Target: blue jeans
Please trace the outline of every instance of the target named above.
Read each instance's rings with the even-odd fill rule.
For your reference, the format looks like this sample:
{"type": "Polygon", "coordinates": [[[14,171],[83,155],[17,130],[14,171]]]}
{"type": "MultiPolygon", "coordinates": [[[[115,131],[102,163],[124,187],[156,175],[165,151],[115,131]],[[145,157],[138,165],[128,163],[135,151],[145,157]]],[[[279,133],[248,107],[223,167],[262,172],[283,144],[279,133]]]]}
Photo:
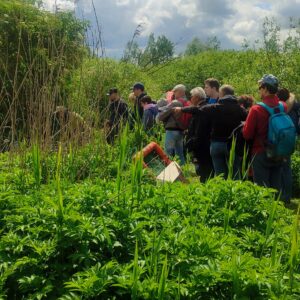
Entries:
{"type": "Polygon", "coordinates": [[[276,189],[279,193],[282,189],[281,186],[282,180],[281,182],[282,170],[283,162],[279,161],[280,162],[273,161],[268,158],[265,152],[262,152],[257,154],[253,156],[253,162],[252,164],[253,168],[254,182],[261,186],[264,186],[276,189]]]}
{"type": "Polygon", "coordinates": [[[185,160],[183,146],[183,132],[178,130],[166,130],[165,143],[165,150],[167,154],[171,157],[178,156],[180,161],[180,165],[184,165],[185,164],[185,160]]]}
{"type": "MultiPolygon", "coordinates": [[[[213,141],[211,142],[210,151],[212,160],[215,173],[216,176],[223,174],[225,179],[226,178],[228,177],[228,165],[229,155],[230,153],[228,149],[228,143],[226,142],[221,142],[213,141]]],[[[233,178],[237,179],[239,176],[239,169],[240,159],[236,154],[235,157],[233,168],[233,178]]]]}

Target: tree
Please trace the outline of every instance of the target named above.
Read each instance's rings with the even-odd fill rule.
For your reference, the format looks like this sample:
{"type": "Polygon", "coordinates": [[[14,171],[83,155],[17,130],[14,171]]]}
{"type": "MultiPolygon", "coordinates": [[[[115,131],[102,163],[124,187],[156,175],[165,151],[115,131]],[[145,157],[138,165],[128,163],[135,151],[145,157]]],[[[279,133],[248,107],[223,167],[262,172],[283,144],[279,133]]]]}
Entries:
{"type": "Polygon", "coordinates": [[[86,24],[76,19],[72,13],[61,12],[54,14],[39,9],[36,5],[40,1],[26,0],[0,0],[0,13],[3,17],[0,22],[0,144],[1,148],[1,138],[7,136],[11,143],[23,135],[30,136],[34,130],[36,135],[45,136],[42,132],[46,127],[45,122],[49,124],[48,117],[56,104],[66,104],[67,92],[64,84],[69,78],[71,71],[79,66],[87,52],[84,43],[86,24]]]}
{"type": "Polygon", "coordinates": [[[209,37],[206,41],[202,41],[200,38],[196,37],[188,44],[186,48],[185,53],[186,56],[195,55],[202,52],[209,50],[219,50],[220,48],[221,43],[220,42],[216,36],[212,36],[214,37],[209,37]]]}
{"type": "Polygon", "coordinates": [[[122,60],[126,62],[129,62],[136,65],[139,65],[140,59],[141,59],[142,51],[139,47],[137,42],[135,41],[130,41],[128,42],[127,42],[122,60]]]}
{"type": "Polygon", "coordinates": [[[188,56],[195,55],[206,50],[206,45],[197,37],[195,37],[187,46],[185,51],[185,55],[188,56]]]}
{"type": "Polygon", "coordinates": [[[169,61],[174,55],[174,44],[164,35],[158,36],[157,40],[152,32],[149,36],[147,44],[144,50],[139,47],[136,41],[131,41],[127,43],[122,60],[128,62],[138,65],[144,68],[157,65],[162,64],[169,61]]]}

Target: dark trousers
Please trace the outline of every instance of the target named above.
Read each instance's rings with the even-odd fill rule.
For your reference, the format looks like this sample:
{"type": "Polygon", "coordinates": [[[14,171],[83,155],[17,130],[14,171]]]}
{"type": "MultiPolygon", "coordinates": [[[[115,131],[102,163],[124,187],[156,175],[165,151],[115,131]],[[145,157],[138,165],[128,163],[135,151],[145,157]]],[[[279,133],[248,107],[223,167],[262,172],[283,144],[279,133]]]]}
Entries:
{"type": "Polygon", "coordinates": [[[271,160],[267,157],[265,152],[261,153],[260,153],[253,156],[253,164],[252,162],[253,170],[253,176],[254,182],[261,186],[269,187],[275,189],[279,192],[281,192],[281,178],[283,162],[281,161],[275,161],[271,160]]]}
{"type": "MultiPolygon", "coordinates": [[[[229,155],[230,153],[228,149],[228,143],[226,142],[220,142],[212,141],[211,144],[210,148],[210,152],[213,164],[214,170],[216,176],[223,174],[225,179],[226,178],[228,177],[228,171],[229,167],[228,165],[229,155]]],[[[240,159],[237,154],[236,156],[235,154],[235,159],[233,165],[233,175],[234,179],[238,179],[239,175],[240,163],[240,159]]]]}
{"type": "Polygon", "coordinates": [[[289,203],[292,197],[292,187],[293,183],[292,174],[291,161],[291,157],[290,157],[285,161],[283,162],[281,176],[282,196],[283,200],[287,203],[289,203]]]}
{"type": "Polygon", "coordinates": [[[206,156],[197,157],[193,163],[194,163],[196,173],[200,178],[200,182],[204,183],[205,182],[210,178],[213,177],[213,167],[212,160],[210,156],[204,155],[206,156]]]}

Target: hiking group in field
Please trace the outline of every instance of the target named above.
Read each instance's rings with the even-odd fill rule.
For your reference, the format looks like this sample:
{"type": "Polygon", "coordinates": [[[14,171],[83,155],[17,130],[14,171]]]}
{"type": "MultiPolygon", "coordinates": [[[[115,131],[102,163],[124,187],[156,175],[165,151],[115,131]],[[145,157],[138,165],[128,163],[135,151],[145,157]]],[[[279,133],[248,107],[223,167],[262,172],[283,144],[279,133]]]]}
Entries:
{"type": "Polygon", "coordinates": [[[108,135],[107,141],[112,143],[119,129],[122,119],[131,124],[137,121],[141,122],[144,129],[149,136],[154,135],[154,129],[157,124],[162,123],[165,130],[164,149],[168,156],[172,158],[177,157],[181,166],[186,163],[186,154],[189,153],[200,181],[204,182],[211,177],[221,175],[227,178],[229,170],[229,159],[231,150],[234,146],[234,158],[232,162],[233,178],[238,179],[242,178],[242,160],[246,160],[249,166],[247,170],[248,177],[259,185],[276,189],[282,200],[289,204],[292,193],[292,183],[291,156],[295,149],[297,134],[300,134],[300,104],[295,100],[295,96],[286,89],[280,87],[278,79],[273,74],[266,74],[258,82],[258,91],[262,102],[256,102],[253,96],[249,95],[236,96],[234,87],[227,84],[221,85],[217,79],[209,78],[204,82],[204,87],[195,87],[189,93],[184,84],[176,84],[172,90],[167,92],[165,98],[155,102],[148,96],[142,83],[136,83],[132,88],[131,100],[133,109],[121,99],[116,88],[112,88],[109,92],[110,102],[109,107],[110,115],[109,124],[112,129],[108,135]]]}

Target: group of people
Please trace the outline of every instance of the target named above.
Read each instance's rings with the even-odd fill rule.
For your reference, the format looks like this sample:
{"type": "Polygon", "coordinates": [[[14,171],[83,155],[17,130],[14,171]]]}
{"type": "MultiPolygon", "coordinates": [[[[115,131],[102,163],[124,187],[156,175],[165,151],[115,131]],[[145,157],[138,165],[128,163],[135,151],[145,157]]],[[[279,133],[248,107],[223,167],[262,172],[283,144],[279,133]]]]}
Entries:
{"type": "MultiPolygon", "coordinates": [[[[177,156],[181,165],[185,164],[187,151],[191,155],[197,174],[202,182],[215,175],[223,175],[227,178],[229,171],[229,167],[233,169],[233,178],[240,178],[241,172],[241,162],[246,152],[248,161],[251,166],[249,173],[253,179],[258,185],[271,187],[277,190],[286,202],[290,202],[292,185],[291,156],[294,148],[296,133],[300,135],[300,104],[295,99],[294,95],[284,88],[279,88],[279,81],[275,76],[269,74],[263,76],[258,82],[258,90],[262,101],[256,104],[253,96],[247,95],[236,96],[234,89],[231,85],[225,84],[221,86],[217,79],[209,78],[204,82],[204,87],[195,87],[188,93],[185,86],[181,84],[176,85],[172,90],[168,92],[165,98],[155,102],[145,92],[143,83],[136,83],[133,87],[132,97],[134,108],[134,119],[141,121],[147,133],[151,134],[152,130],[158,123],[162,123],[165,129],[165,152],[171,157],[177,156]],[[233,143],[235,146],[234,157],[229,166],[229,157],[233,143]]],[[[128,104],[121,100],[118,90],[114,88],[109,91],[110,104],[109,108],[110,112],[109,126],[115,125],[115,130],[118,130],[118,123],[121,117],[128,120],[129,116],[128,104]]],[[[113,137],[116,132],[111,135],[113,137]]]]}

